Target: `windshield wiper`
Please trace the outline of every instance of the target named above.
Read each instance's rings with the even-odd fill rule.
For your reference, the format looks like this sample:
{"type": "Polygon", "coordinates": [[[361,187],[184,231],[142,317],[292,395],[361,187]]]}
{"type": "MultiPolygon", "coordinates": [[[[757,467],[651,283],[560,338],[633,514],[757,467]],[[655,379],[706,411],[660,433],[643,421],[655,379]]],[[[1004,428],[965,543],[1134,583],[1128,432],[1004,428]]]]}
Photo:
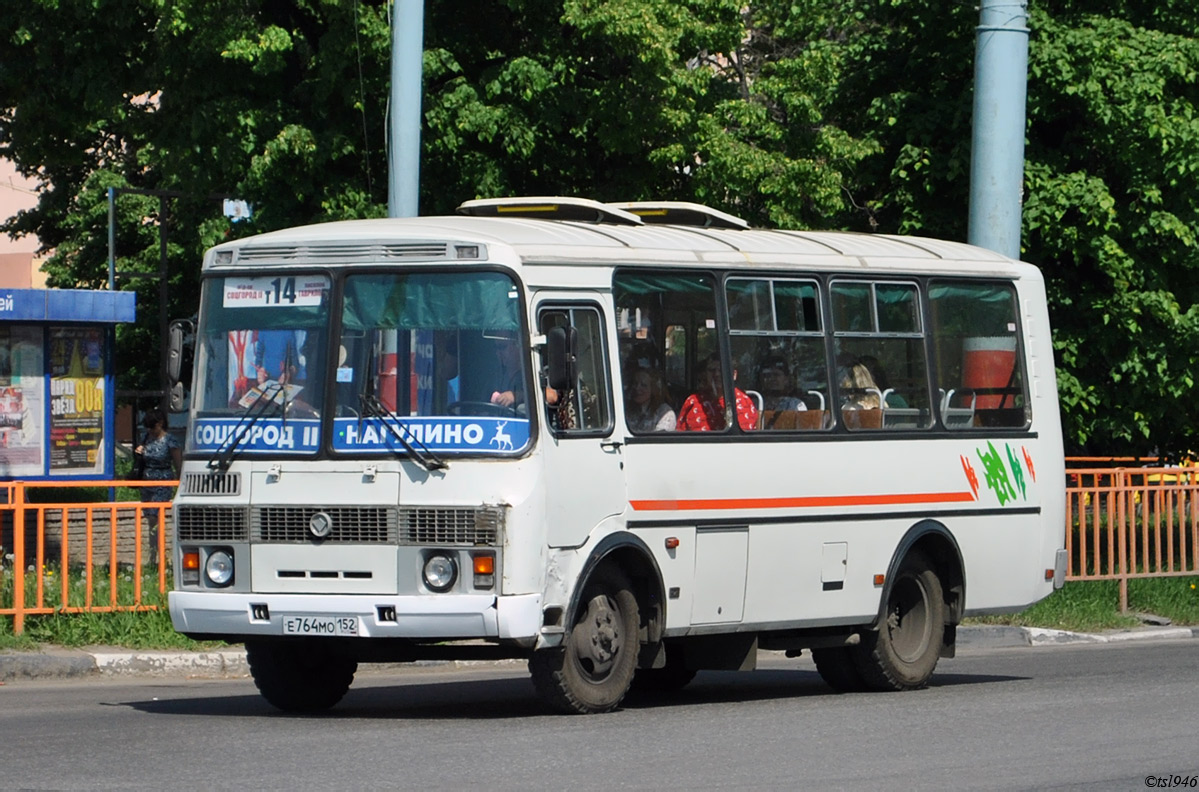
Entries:
{"type": "Polygon", "coordinates": [[[399,416],[386,406],[372,393],[365,391],[360,394],[360,403],[363,408],[362,414],[377,417],[390,433],[404,448],[412,459],[428,471],[448,469],[449,464],[434,453],[411,433],[399,416]]]}
{"type": "Polygon", "coordinates": [[[264,387],[251,403],[234,428],[230,437],[219,447],[206,465],[209,469],[222,471],[226,470],[243,438],[248,435],[251,429],[266,412],[284,386],[276,382],[274,389],[264,387]]]}

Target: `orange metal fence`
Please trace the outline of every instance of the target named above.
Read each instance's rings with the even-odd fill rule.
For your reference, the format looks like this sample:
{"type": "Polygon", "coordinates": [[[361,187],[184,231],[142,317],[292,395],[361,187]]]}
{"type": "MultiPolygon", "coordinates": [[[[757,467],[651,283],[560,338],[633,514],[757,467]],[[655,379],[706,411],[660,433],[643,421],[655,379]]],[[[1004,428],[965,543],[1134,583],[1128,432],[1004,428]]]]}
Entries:
{"type": "Polygon", "coordinates": [[[166,592],[170,503],[139,501],[79,502],[39,502],[68,500],[72,489],[130,487],[177,487],[178,481],[141,480],[137,481],[103,481],[38,483],[0,482],[0,616],[13,616],[13,633],[22,634],[26,616],[39,614],[152,610],[158,606],[146,603],[147,588],[160,595],[166,592]],[[40,497],[29,498],[31,489],[40,497]]]}
{"type": "MultiPolygon", "coordinates": [[[[1199,469],[1192,465],[1178,467],[1067,467],[1066,547],[1070,555],[1066,580],[1118,580],[1121,611],[1128,608],[1128,580],[1137,578],[1199,575],[1199,506],[1196,502],[1196,493],[1199,488],[1199,469]]],[[[1104,460],[1086,460],[1097,463],[1104,460]]]]}
{"type": "MultiPolygon", "coordinates": [[[[159,595],[166,593],[169,504],[138,501],[87,503],[30,503],[28,490],[59,490],[84,487],[136,487],[177,486],[177,481],[105,481],[57,483],[0,482],[0,616],[12,616],[14,633],[22,633],[26,615],[156,609],[145,601],[147,585],[159,595]]],[[[1199,575],[1199,467],[1119,467],[1134,459],[1068,459],[1066,515],[1067,581],[1119,580],[1121,610],[1128,610],[1127,580],[1139,578],[1199,575]]]]}

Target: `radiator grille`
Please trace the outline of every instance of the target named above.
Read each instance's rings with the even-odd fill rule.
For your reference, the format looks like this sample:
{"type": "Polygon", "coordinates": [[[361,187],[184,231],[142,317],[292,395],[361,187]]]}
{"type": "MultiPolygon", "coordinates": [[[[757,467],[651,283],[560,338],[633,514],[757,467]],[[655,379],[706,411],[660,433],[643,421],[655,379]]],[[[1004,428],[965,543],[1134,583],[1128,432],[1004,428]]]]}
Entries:
{"type": "Polygon", "coordinates": [[[506,509],[499,507],[477,508],[405,508],[400,511],[400,544],[494,546],[499,545],[505,519],[506,509]]]}
{"type": "Polygon", "coordinates": [[[177,521],[176,532],[178,542],[239,542],[248,540],[246,508],[238,506],[223,507],[180,505],[176,511],[177,521]]]}
{"type": "Polygon", "coordinates": [[[242,261],[326,261],[351,262],[371,262],[414,259],[421,260],[447,258],[447,244],[443,242],[413,242],[407,243],[323,245],[317,246],[261,245],[245,246],[238,251],[238,258],[242,261]]]}
{"type": "Polygon", "coordinates": [[[336,543],[394,543],[396,534],[396,509],[392,507],[333,507],[321,508],[313,506],[264,506],[253,509],[253,531],[255,540],[265,542],[307,542],[313,539],[309,531],[309,522],[314,513],[323,512],[331,518],[332,528],[328,536],[322,541],[336,543]]]}
{"type": "Polygon", "coordinates": [[[241,493],[241,478],[239,473],[214,473],[187,473],[182,480],[182,494],[191,495],[222,495],[235,496],[241,493]]]}

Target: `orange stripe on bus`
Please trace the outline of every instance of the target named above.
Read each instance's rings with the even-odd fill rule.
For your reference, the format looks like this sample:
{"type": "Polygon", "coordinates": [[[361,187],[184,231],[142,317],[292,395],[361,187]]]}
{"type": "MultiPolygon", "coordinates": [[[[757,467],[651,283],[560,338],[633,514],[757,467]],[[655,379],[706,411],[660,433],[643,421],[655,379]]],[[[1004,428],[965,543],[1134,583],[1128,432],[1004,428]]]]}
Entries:
{"type": "Polygon", "coordinates": [[[976,498],[971,491],[935,493],[825,496],[758,498],[667,500],[634,500],[629,503],[635,511],[670,511],[799,508],[924,504],[974,502],[976,498]]]}

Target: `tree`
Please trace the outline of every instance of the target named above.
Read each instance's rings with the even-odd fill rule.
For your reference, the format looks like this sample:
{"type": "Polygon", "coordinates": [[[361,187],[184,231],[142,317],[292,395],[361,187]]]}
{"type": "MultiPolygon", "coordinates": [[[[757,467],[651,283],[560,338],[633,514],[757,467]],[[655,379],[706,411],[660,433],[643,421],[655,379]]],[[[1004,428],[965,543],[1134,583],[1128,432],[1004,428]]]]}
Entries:
{"type": "MultiPolygon", "coordinates": [[[[969,5],[917,0],[426,0],[421,212],[446,213],[467,198],[512,194],[569,194],[610,200],[656,198],[702,201],[765,225],[876,230],[965,239],[976,9],[969,5]]],[[[194,312],[200,251],[220,239],[292,224],[382,215],[386,205],[386,131],[390,38],[386,0],[144,0],[129,4],[10,0],[0,5],[0,36],[8,48],[0,75],[0,152],[45,183],[38,207],[0,229],[36,233],[55,253],[49,265],[56,285],[101,284],[106,274],[104,190],[109,186],[182,192],[170,205],[168,232],[174,317],[194,312]],[[256,211],[252,223],[232,225],[217,212],[211,195],[249,199],[256,211]]],[[[1047,273],[1067,434],[1071,451],[1181,453],[1199,421],[1177,405],[1194,383],[1199,315],[1191,271],[1196,265],[1196,28],[1199,12],[1184,0],[1039,0],[1032,9],[1023,255],[1047,273]]],[[[118,244],[123,267],[152,269],[158,263],[157,200],[129,194],[119,203],[118,244]]],[[[138,361],[122,387],[153,387],[158,338],[148,331],[122,328],[120,359],[138,361]]]]}
{"type": "MultiPolygon", "coordinates": [[[[1192,4],[1062,0],[1032,5],[1022,257],[1042,267],[1047,280],[1068,449],[1073,452],[1182,454],[1191,449],[1199,421],[1180,405],[1196,378],[1197,293],[1194,278],[1199,197],[1199,126],[1195,108],[1199,47],[1193,35],[1199,15],[1192,4]]],[[[797,16],[811,22],[796,37],[824,40],[850,65],[834,89],[839,97],[837,124],[850,135],[875,142],[878,151],[856,170],[854,190],[871,226],[880,230],[965,239],[967,214],[975,8],[919,0],[796,3],[797,16]]],[[[861,226],[859,217],[841,217],[847,226],[861,226]]]]}

